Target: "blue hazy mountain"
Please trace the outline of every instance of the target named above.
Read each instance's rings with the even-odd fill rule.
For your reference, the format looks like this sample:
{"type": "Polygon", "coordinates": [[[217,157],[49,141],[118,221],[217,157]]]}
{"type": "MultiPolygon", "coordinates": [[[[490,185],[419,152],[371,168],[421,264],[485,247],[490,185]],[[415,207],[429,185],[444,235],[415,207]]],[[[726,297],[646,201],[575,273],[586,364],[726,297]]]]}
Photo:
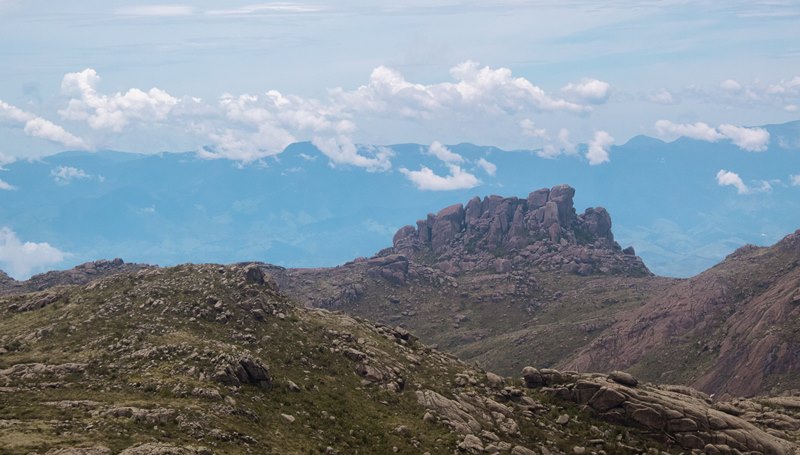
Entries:
{"type": "Polygon", "coordinates": [[[576,188],[575,207],[605,206],[612,215],[615,236],[622,246],[633,245],[654,273],[688,277],[710,266],[744,243],[771,244],[800,226],[800,187],[790,185],[789,174],[800,174],[800,122],[766,126],[771,135],[769,150],[759,153],[745,152],[728,142],[708,143],[683,138],[669,143],[641,135],[622,145],[611,148],[611,163],[590,167],[580,155],[545,160],[532,151],[504,151],[494,147],[459,144],[448,147],[467,158],[463,168],[481,178],[482,184],[466,191],[420,191],[398,169],[426,166],[443,175],[448,168],[418,144],[395,144],[392,170],[372,173],[355,167],[333,166],[311,143],[294,143],[278,156],[260,163],[242,166],[227,160],[204,160],[189,152],[146,155],[116,152],[66,152],[36,161],[19,161],[6,166],[0,177],[17,189],[0,192],[0,227],[10,227],[22,241],[46,242],[70,254],[60,268],[99,258],[121,257],[126,260],[167,265],[186,262],[222,262],[257,260],[288,266],[330,266],[389,247],[394,231],[448,205],[491,194],[526,196],[532,190],[567,182],[576,188]],[[717,185],[716,174],[722,169],[738,173],[752,191],[739,195],[734,187],[717,185]],[[497,165],[496,176],[490,176],[473,163],[481,157],[497,165]]]}

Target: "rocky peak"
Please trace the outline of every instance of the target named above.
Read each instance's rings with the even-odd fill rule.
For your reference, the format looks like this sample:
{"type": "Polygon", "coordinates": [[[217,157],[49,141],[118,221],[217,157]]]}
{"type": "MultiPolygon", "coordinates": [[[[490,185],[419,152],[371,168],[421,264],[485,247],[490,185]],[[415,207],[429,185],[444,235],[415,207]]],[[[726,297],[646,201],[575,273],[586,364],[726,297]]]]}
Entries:
{"type": "Polygon", "coordinates": [[[650,274],[631,248],[624,251],[614,240],[611,228],[612,224],[610,214],[603,207],[589,208],[581,215],[576,214],[573,201],[575,189],[567,185],[559,185],[549,189],[545,188],[534,191],[525,199],[492,195],[482,199],[475,197],[464,206],[460,204],[450,206],[417,222],[415,226],[406,226],[397,231],[393,240],[393,252],[419,261],[437,263],[445,271],[456,272],[497,265],[496,258],[505,258],[522,264],[536,261],[541,256],[560,251],[567,253],[552,257],[549,265],[567,269],[579,274],[629,272],[640,274],[650,274]]]}
{"type": "Polygon", "coordinates": [[[6,274],[4,271],[0,270],[0,287],[7,285],[9,285],[15,283],[15,280],[6,274]]]}

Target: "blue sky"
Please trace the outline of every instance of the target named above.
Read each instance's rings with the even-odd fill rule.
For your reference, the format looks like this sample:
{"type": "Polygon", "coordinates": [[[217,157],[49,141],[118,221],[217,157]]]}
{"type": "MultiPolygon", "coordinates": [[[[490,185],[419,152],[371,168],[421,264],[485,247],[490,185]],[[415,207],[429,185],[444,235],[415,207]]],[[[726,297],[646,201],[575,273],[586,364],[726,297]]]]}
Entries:
{"type": "MultiPolygon", "coordinates": [[[[702,183],[726,190],[730,214],[741,200],[769,197],[774,187],[788,201],[800,190],[800,136],[790,127],[778,136],[763,126],[798,120],[800,111],[800,1],[504,1],[490,2],[449,0],[304,2],[208,1],[165,3],[160,2],[0,0],[0,203],[23,200],[31,182],[14,163],[42,160],[61,151],[191,152],[195,159],[220,161],[238,169],[277,166],[283,159],[282,172],[297,173],[322,160],[328,171],[314,174],[333,185],[341,179],[369,179],[373,188],[402,182],[408,196],[422,202],[432,193],[454,193],[440,203],[460,201],[466,191],[522,194],[524,185],[511,186],[509,173],[545,167],[540,160],[565,160],[555,184],[579,173],[584,183],[638,171],[614,156],[614,150],[641,134],[669,141],[683,138],[730,151],[730,163],[724,157],[700,173],[702,183]],[[504,160],[490,153],[467,154],[451,145],[463,143],[497,146],[505,150],[531,150],[531,161],[515,169],[504,169],[504,160]],[[310,141],[319,154],[300,153],[298,162],[283,154],[288,144],[310,141]],[[414,155],[385,145],[417,143],[414,155]],[[757,155],[758,175],[743,166],[757,155]]],[[[0,220],[0,265],[30,250],[45,258],[17,275],[64,261],[58,236],[20,221],[22,213],[0,220]]],[[[52,186],[38,191],[64,191],[66,181],[105,185],[101,175],[61,162],[40,171],[52,186]]],[[[618,226],[631,239],[689,236],[691,226],[676,227],[660,222],[640,231],[629,225],[618,226]]],[[[785,223],[767,238],[773,242],[793,224],[785,223]]],[[[745,237],[728,233],[726,245],[734,245],[745,237]]],[[[685,167],[694,166],[689,152],[681,155],[685,167]]],[[[369,245],[386,245],[383,236],[369,245]]],[[[77,249],[71,257],[86,258],[77,249]]]]}

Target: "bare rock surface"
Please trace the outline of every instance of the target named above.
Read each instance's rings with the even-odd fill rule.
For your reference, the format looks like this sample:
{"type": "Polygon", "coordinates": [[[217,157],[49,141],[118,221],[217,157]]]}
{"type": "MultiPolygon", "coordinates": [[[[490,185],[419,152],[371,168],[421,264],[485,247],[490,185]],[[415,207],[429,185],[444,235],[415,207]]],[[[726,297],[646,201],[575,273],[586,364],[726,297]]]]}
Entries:
{"type": "MultiPolygon", "coordinates": [[[[545,386],[536,381],[529,381],[534,368],[528,367],[523,372],[527,387],[539,387],[556,397],[571,401],[592,411],[596,416],[609,421],[622,423],[665,434],[669,440],[688,450],[703,450],[708,453],[758,453],[775,455],[794,454],[797,448],[793,443],[776,435],[774,431],[758,427],[744,415],[744,411],[729,411],[738,409],[736,405],[725,403],[715,403],[710,399],[687,388],[675,388],[639,383],[629,374],[617,371],[607,376],[599,374],[580,374],[567,372],[551,375],[551,379],[545,386]]],[[[794,417],[784,415],[781,419],[791,423],[786,426],[795,428],[794,417]]]]}

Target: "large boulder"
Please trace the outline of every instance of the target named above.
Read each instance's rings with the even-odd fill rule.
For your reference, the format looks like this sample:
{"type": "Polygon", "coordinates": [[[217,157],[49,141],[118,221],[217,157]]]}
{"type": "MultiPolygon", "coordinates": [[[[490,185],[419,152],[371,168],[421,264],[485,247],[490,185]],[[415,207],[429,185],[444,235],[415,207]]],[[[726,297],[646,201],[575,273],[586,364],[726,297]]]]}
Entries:
{"type": "Polygon", "coordinates": [[[431,246],[434,251],[441,251],[447,246],[464,227],[465,213],[464,208],[462,204],[455,204],[442,210],[437,214],[431,227],[431,246]]]}
{"type": "Polygon", "coordinates": [[[611,218],[607,210],[601,207],[595,208],[587,208],[582,218],[588,231],[593,237],[602,238],[613,240],[613,236],[611,232],[611,218]]]}
{"type": "Polygon", "coordinates": [[[568,226],[576,217],[573,200],[575,192],[575,189],[568,185],[559,185],[552,188],[549,195],[549,201],[555,202],[558,208],[559,223],[563,226],[568,226]]]}
{"type": "Polygon", "coordinates": [[[532,211],[542,207],[547,203],[549,196],[550,190],[546,188],[543,188],[530,193],[527,199],[528,209],[532,211]]]}

